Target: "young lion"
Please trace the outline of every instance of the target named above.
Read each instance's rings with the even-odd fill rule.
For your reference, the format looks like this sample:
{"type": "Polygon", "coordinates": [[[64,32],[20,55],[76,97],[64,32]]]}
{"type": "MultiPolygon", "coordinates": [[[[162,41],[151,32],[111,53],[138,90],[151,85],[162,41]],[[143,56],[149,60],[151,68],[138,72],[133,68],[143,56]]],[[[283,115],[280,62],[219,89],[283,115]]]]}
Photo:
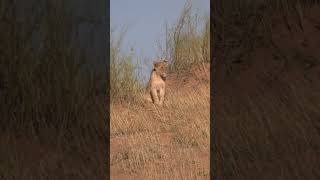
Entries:
{"type": "Polygon", "coordinates": [[[164,101],[165,89],[165,84],[166,76],[167,72],[168,62],[167,60],[165,60],[158,62],[154,62],[153,67],[153,69],[151,73],[150,79],[147,86],[147,93],[150,93],[151,97],[153,103],[157,105],[162,106],[164,101]]]}

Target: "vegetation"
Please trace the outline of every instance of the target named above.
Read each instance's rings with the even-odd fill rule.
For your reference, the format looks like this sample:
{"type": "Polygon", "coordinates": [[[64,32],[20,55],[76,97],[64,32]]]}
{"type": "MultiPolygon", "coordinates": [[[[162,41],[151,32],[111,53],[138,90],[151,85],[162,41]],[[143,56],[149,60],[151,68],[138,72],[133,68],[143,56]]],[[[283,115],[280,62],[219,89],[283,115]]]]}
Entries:
{"type": "MultiPolygon", "coordinates": [[[[195,12],[192,7],[192,3],[188,2],[182,10],[181,14],[176,22],[165,27],[166,33],[164,44],[159,43],[159,52],[163,58],[169,59],[170,65],[170,73],[179,73],[186,70],[194,65],[204,63],[208,63],[210,60],[210,51],[209,47],[210,33],[210,20],[208,15],[195,12]]],[[[135,57],[129,54],[125,54],[122,50],[123,44],[123,40],[125,37],[126,29],[116,29],[114,28],[111,33],[111,80],[111,96],[112,102],[126,101],[133,100],[136,95],[143,89],[141,78],[137,72],[138,70],[139,64],[133,61],[135,57]]]]}
{"type": "Polygon", "coordinates": [[[126,30],[120,30],[120,33],[116,34],[114,28],[111,32],[110,63],[110,75],[111,99],[111,103],[127,101],[132,101],[137,94],[140,89],[141,91],[141,83],[138,76],[137,70],[138,64],[133,63],[134,56],[129,54],[125,54],[122,50],[122,43],[126,30]]]}
{"type": "Polygon", "coordinates": [[[209,19],[207,15],[203,15],[203,19],[200,19],[198,14],[193,11],[191,4],[186,4],[177,22],[164,28],[167,32],[166,39],[164,44],[159,44],[159,52],[163,58],[169,59],[170,67],[170,73],[167,80],[166,91],[167,92],[164,107],[158,108],[143,99],[139,94],[145,92],[140,90],[137,82],[133,75],[134,69],[130,57],[123,55],[116,58],[120,63],[124,61],[128,63],[126,67],[133,67],[129,71],[124,68],[113,68],[119,70],[118,75],[128,73],[127,80],[114,82],[111,85],[115,90],[112,99],[122,99],[119,97],[126,97],[122,103],[111,103],[110,141],[111,155],[111,179],[129,179],[133,178],[140,179],[209,179],[209,129],[209,108],[210,110],[209,97],[209,19]],[[133,96],[134,101],[129,101],[127,96],[133,96]],[[182,82],[183,79],[189,79],[186,82],[182,82]],[[116,90],[120,86],[123,90],[116,90]]]}
{"type": "Polygon", "coordinates": [[[160,46],[160,50],[162,55],[166,58],[170,60],[170,70],[173,72],[180,72],[189,68],[196,64],[205,63],[210,62],[210,21],[209,15],[205,14],[200,14],[192,9],[192,4],[189,0],[185,5],[176,23],[166,26],[166,37],[164,47],[160,46]]]}

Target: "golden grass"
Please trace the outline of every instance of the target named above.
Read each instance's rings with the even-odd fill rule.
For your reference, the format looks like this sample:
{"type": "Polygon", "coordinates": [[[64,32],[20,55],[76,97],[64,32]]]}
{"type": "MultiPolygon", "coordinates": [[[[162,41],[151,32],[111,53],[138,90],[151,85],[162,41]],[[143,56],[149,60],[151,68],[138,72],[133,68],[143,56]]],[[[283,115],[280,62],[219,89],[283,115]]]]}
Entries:
{"type": "Polygon", "coordinates": [[[130,177],[149,179],[209,179],[209,140],[210,136],[209,121],[210,114],[209,95],[209,85],[207,84],[193,90],[187,91],[184,89],[173,91],[167,95],[164,107],[160,108],[146,102],[141,101],[134,104],[111,104],[111,124],[110,129],[111,137],[111,179],[118,177],[122,174],[126,174],[130,177]]]}
{"type": "MultiPolygon", "coordinates": [[[[141,87],[133,89],[133,83],[130,84],[128,80],[121,81],[117,80],[111,82],[111,88],[115,89],[110,97],[112,98],[110,112],[110,139],[111,179],[191,179],[210,179],[209,168],[210,111],[209,82],[198,81],[191,83],[191,86],[183,85],[169,78],[168,81],[166,98],[164,107],[156,107],[151,103],[144,100],[144,95],[138,95],[141,87]]],[[[177,22],[168,28],[166,26],[166,36],[165,47],[159,46],[161,52],[170,62],[170,71],[176,74],[184,74],[182,71],[189,68],[196,64],[204,63],[209,61],[209,18],[205,15],[203,26],[200,32],[195,32],[200,29],[197,25],[201,23],[197,17],[198,14],[192,14],[192,5],[188,2],[183,9],[177,22]]],[[[128,74],[131,80],[134,76],[130,73],[134,69],[133,65],[128,72],[123,68],[114,66],[112,70],[120,72],[116,73],[111,72],[113,77],[127,77],[123,75],[128,74]]],[[[112,51],[114,56],[110,56],[116,64],[126,60],[121,57],[121,52],[112,51]]],[[[127,62],[132,62],[130,58],[127,62]]]]}

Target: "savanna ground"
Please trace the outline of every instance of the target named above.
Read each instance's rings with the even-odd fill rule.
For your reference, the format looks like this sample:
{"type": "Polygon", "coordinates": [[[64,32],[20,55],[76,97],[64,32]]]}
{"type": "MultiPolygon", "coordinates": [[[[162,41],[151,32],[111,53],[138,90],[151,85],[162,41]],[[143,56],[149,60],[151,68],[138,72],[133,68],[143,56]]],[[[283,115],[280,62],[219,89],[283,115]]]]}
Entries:
{"type": "Polygon", "coordinates": [[[320,9],[318,1],[288,1],[284,0],[276,1],[231,1],[215,2],[211,14],[211,20],[213,31],[213,58],[216,80],[214,85],[217,93],[213,98],[216,114],[217,146],[217,156],[218,166],[213,172],[221,179],[306,179],[320,179],[320,157],[320,126],[319,122],[320,114],[320,88],[319,84],[320,76],[320,25],[320,9]]]}
{"type": "Polygon", "coordinates": [[[167,94],[164,108],[160,108],[144,101],[127,104],[111,105],[111,132],[110,136],[111,140],[110,146],[111,166],[111,179],[209,179],[209,140],[210,136],[209,121],[210,108],[209,85],[209,65],[203,69],[197,68],[204,72],[201,77],[195,77],[191,71],[186,75],[186,80],[179,82],[178,80],[174,81],[172,76],[168,78],[167,94]]]}
{"type": "MultiPolygon", "coordinates": [[[[140,87],[138,81],[134,78],[129,56],[123,56],[115,47],[111,53],[112,61],[111,88],[111,95],[112,101],[110,109],[110,157],[111,179],[117,180],[134,179],[209,179],[210,147],[210,73],[209,54],[209,17],[204,15],[202,19],[197,19],[192,9],[192,4],[187,3],[183,9],[180,16],[175,24],[167,26],[166,44],[158,49],[169,61],[169,73],[166,83],[166,94],[164,107],[158,107],[145,100],[143,94],[145,86],[140,87]],[[202,28],[197,27],[198,22],[204,22],[202,28]],[[132,70],[121,73],[120,69],[132,70]],[[117,63],[121,61],[127,63],[117,63]]],[[[118,41],[112,41],[116,46],[118,41]]]]}

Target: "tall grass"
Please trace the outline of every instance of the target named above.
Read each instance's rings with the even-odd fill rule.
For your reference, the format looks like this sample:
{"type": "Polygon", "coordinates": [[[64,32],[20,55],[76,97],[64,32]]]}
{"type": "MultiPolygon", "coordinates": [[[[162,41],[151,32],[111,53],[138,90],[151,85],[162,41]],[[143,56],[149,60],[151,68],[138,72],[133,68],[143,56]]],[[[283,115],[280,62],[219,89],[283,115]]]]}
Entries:
{"type": "Polygon", "coordinates": [[[160,48],[165,58],[169,59],[170,65],[170,70],[173,72],[177,72],[185,70],[195,64],[198,64],[210,61],[210,20],[209,15],[205,14],[201,14],[198,12],[194,11],[191,1],[188,1],[183,8],[179,17],[177,21],[171,25],[166,24],[166,35],[165,40],[164,47],[160,48]]]}
{"type": "Polygon", "coordinates": [[[127,54],[122,51],[123,45],[123,39],[125,35],[126,29],[121,29],[117,31],[113,29],[110,36],[111,37],[110,52],[110,75],[111,99],[111,103],[123,101],[131,101],[141,88],[141,83],[138,78],[137,65],[133,61],[134,56],[131,54],[127,54]]]}
{"type": "Polygon", "coordinates": [[[209,140],[210,136],[209,121],[209,89],[208,84],[201,84],[201,86],[194,87],[198,90],[187,89],[175,90],[180,88],[171,87],[171,93],[166,94],[166,108],[156,108],[143,102],[122,104],[120,105],[111,104],[111,112],[110,133],[111,149],[110,153],[111,165],[111,179],[116,179],[120,178],[129,179],[135,178],[136,179],[209,179],[209,140]]]}
{"type": "MultiPolygon", "coordinates": [[[[44,4],[33,1],[33,13],[22,21],[18,11],[18,1],[5,1],[1,2],[0,15],[0,25],[2,30],[0,34],[0,81],[1,85],[0,89],[1,95],[0,99],[1,109],[0,129],[2,129],[1,140],[1,148],[0,176],[6,179],[62,179],[66,178],[87,179],[105,178],[105,170],[104,153],[107,147],[105,139],[107,132],[105,124],[106,110],[106,72],[95,71],[96,64],[84,53],[80,53],[72,42],[74,26],[77,26],[69,13],[64,1],[47,2],[44,4]],[[47,157],[29,154],[27,149],[34,149],[29,152],[38,150],[54,154],[47,157]],[[30,43],[35,39],[33,35],[38,33],[43,37],[39,40],[42,45],[38,49],[30,43]],[[78,165],[73,167],[66,162],[66,158],[78,165]],[[29,166],[28,163],[35,163],[35,166],[29,166]],[[1,167],[12,167],[7,169],[1,167]]],[[[106,66],[105,59],[100,61],[99,66],[106,66]]]]}
{"type": "MultiPolygon", "coordinates": [[[[165,43],[159,45],[160,47],[161,54],[170,61],[170,68],[171,72],[177,72],[184,70],[192,65],[210,61],[209,54],[210,56],[209,43],[210,35],[209,22],[210,20],[208,15],[200,15],[196,12],[193,11],[192,4],[189,2],[184,6],[177,22],[169,26],[168,24],[165,28],[166,32],[165,43]]],[[[131,101],[143,88],[141,78],[137,72],[138,70],[138,64],[133,62],[135,57],[131,54],[128,54],[123,51],[123,40],[125,37],[126,29],[117,29],[113,28],[111,32],[110,68],[111,74],[110,73],[111,101],[112,103],[117,102],[131,101]]]]}
{"type": "MultiPolygon", "coordinates": [[[[111,143],[110,151],[111,165],[111,179],[121,179],[209,179],[209,109],[209,78],[207,73],[198,73],[199,64],[210,62],[209,55],[209,17],[205,15],[201,18],[197,13],[193,11],[191,4],[186,4],[177,22],[169,26],[164,27],[167,33],[163,44],[159,44],[160,55],[169,60],[172,75],[167,79],[165,105],[162,107],[158,107],[144,101],[126,101],[122,103],[111,103],[110,139],[111,143]],[[178,84],[174,75],[178,73],[185,78],[191,81],[184,84],[178,84]],[[191,69],[186,73],[182,72],[188,69],[191,69]],[[202,81],[198,79],[206,79],[206,81],[202,81]]],[[[124,61],[129,63],[125,65],[121,64],[114,67],[114,80],[111,84],[115,89],[114,98],[127,96],[139,91],[133,77],[133,71],[123,75],[121,74],[126,72],[122,66],[127,66],[133,69],[131,58],[120,53],[120,56],[115,55],[113,60],[124,61]],[[124,80],[116,81],[124,76],[124,80]]],[[[113,46],[112,51],[119,52],[115,50],[117,46],[113,46]]],[[[208,63],[204,70],[208,71],[208,63]]],[[[113,44],[119,44],[117,40],[113,44]]]]}

